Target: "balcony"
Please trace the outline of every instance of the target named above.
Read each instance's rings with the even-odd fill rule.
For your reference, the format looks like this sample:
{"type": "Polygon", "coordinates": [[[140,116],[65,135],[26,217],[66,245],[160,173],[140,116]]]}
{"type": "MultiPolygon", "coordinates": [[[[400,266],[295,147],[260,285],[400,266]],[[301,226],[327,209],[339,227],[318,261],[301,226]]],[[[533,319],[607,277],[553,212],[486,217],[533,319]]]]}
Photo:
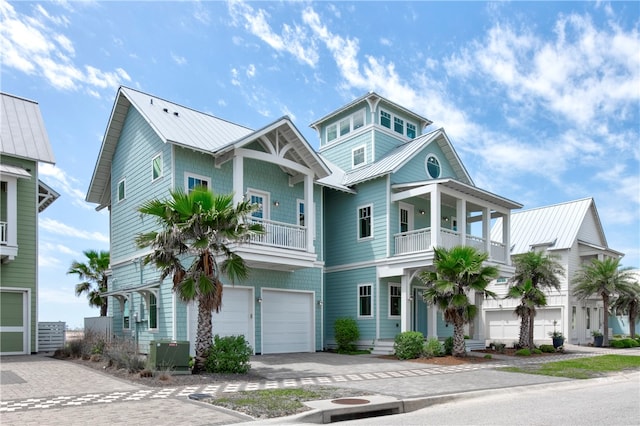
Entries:
{"type": "MultiPolygon", "coordinates": [[[[431,232],[430,228],[424,228],[422,229],[400,233],[394,235],[395,247],[394,255],[397,256],[420,253],[432,250],[431,243],[431,232]]],[[[507,257],[507,250],[506,245],[500,242],[490,241],[490,260],[500,263],[506,263],[507,257]]],[[[460,244],[460,233],[447,229],[441,229],[440,234],[440,245],[448,249],[460,244]]],[[[485,239],[483,238],[471,235],[466,235],[466,245],[474,247],[480,251],[485,251],[485,239]]]]}
{"type": "Polygon", "coordinates": [[[252,244],[302,251],[307,251],[306,236],[307,229],[301,226],[263,219],[251,218],[252,223],[258,223],[262,225],[265,232],[264,234],[252,236],[250,240],[252,244]]]}

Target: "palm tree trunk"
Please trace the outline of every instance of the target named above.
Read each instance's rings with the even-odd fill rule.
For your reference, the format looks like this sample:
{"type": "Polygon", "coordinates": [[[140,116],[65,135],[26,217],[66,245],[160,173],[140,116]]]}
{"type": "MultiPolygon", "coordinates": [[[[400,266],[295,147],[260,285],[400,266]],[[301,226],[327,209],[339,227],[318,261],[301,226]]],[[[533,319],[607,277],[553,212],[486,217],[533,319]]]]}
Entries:
{"type": "Polygon", "coordinates": [[[631,303],[629,307],[628,308],[628,318],[629,322],[630,334],[631,338],[635,338],[636,332],[636,323],[638,316],[638,304],[636,303],[631,303]]]}
{"type": "Polygon", "coordinates": [[[528,327],[529,329],[527,347],[531,350],[535,349],[534,340],[535,311],[534,310],[530,308],[529,310],[528,317],[528,327]]]}
{"type": "Polygon", "coordinates": [[[213,339],[212,330],[212,311],[208,307],[206,303],[199,301],[198,306],[198,319],[194,366],[193,373],[196,374],[204,370],[204,366],[208,353],[207,353],[212,344],[213,339]]]}
{"type": "Polygon", "coordinates": [[[103,317],[107,316],[108,308],[108,299],[109,298],[105,297],[103,298],[103,302],[100,308],[100,316],[103,317]]]}
{"type": "Polygon", "coordinates": [[[604,313],[603,314],[603,347],[609,347],[608,334],[608,326],[609,304],[609,295],[603,292],[602,294],[603,306],[604,313]]]}
{"type": "Polygon", "coordinates": [[[522,312],[520,327],[519,341],[518,343],[520,348],[522,348],[526,347],[529,340],[528,337],[528,323],[529,325],[528,316],[528,311],[522,312]]]}
{"type": "Polygon", "coordinates": [[[460,357],[466,357],[466,350],[464,338],[464,323],[461,319],[454,322],[454,335],[453,356],[460,357]]]}

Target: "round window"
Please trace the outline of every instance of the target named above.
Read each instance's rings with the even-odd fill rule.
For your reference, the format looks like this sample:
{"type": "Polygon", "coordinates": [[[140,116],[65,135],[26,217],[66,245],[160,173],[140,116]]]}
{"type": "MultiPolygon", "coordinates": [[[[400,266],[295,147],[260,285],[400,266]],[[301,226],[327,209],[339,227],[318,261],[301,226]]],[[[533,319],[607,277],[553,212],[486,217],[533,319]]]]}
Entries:
{"type": "Polygon", "coordinates": [[[438,159],[433,155],[429,155],[426,160],[426,170],[428,175],[432,178],[438,178],[440,177],[441,169],[438,159]]]}

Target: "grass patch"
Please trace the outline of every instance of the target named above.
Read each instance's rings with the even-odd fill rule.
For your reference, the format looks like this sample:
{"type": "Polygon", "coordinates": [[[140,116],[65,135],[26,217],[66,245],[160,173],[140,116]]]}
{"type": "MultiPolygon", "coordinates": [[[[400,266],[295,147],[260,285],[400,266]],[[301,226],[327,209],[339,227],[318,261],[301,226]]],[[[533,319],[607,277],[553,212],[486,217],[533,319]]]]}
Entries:
{"type": "Polygon", "coordinates": [[[499,369],[503,371],[571,378],[574,379],[586,379],[601,376],[611,372],[616,372],[628,369],[636,369],[640,368],[640,356],[614,355],[604,355],[602,356],[559,361],[535,365],[531,365],[520,367],[507,367],[499,369]]]}
{"type": "Polygon", "coordinates": [[[244,391],[225,395],[219,398],[214,398],[206,401],[213,405],[221,406],[229,409],[247,414],[258,419],[282,417],[304,412],[310,409],[302,403],[306,401],[329,399],[334,399],[353,395],[353,391],[328,387],[314,387],[312,388],[274,389],[270,390],[244,391]]]}

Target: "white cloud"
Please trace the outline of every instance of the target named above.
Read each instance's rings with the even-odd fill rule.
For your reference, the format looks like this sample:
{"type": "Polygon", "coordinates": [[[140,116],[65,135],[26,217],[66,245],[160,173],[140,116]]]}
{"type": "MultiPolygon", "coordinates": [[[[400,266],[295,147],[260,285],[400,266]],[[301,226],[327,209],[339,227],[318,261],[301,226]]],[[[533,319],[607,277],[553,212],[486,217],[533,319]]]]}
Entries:
{"type": "Polygon", "coordinates": [[[31,16],[19,14],[12,5],[4,0],[0,0],[0,43],[3,49],[3,65],[30,74],[38,74],[45,78],[52,86],[60,90],[83,90],[94,94],[97,89],[116,89],[122,81],[131,81],[128,75],[122,68],[114,71],[102,71],[90,65],[76,65],[71,58],[77,55],[73,44],[67,36],[57,30],[58,27],[64,29],[70,25],[70,20],[65,16],[52,16],[41,3],[34,7],[35,14],[31,16]]]}
{"type": "Polygon", "coordinates": [[[187,59],[184,57],[171,52],[171,57],[172,59],[176,64],[181,66],[186,64],[187,63],[187,59]]]}
{"type": "Polygon", "coordinates": [[[53,165],[44,163],[39,166],[39,177],[49,184],[59,192],[71,198],[71,202],[73,206],[80,207],[85,209],[92,210],[93,206],[85,202],[85,191],[78,188],[78,186],[84,185],[79,180],[69,175],[63,170],[53,165]]]}
{"type": "Polygon", "coordinates": [[[250,64],[247,68],[246,73],[247,77],[252,78],[255,76],[256,72],[256,68],[254,64],[250,64]]]}
{"type": "Polygon", "coordinates": [[[56,235],[62,235],[68,237],[95,241],[105,243],[109,243],[109,237],[99,232],[94,232],[82,230],[73,227],[51,218],[41,218],[39,221],[39,226],[41,229],[56,235]]]}

